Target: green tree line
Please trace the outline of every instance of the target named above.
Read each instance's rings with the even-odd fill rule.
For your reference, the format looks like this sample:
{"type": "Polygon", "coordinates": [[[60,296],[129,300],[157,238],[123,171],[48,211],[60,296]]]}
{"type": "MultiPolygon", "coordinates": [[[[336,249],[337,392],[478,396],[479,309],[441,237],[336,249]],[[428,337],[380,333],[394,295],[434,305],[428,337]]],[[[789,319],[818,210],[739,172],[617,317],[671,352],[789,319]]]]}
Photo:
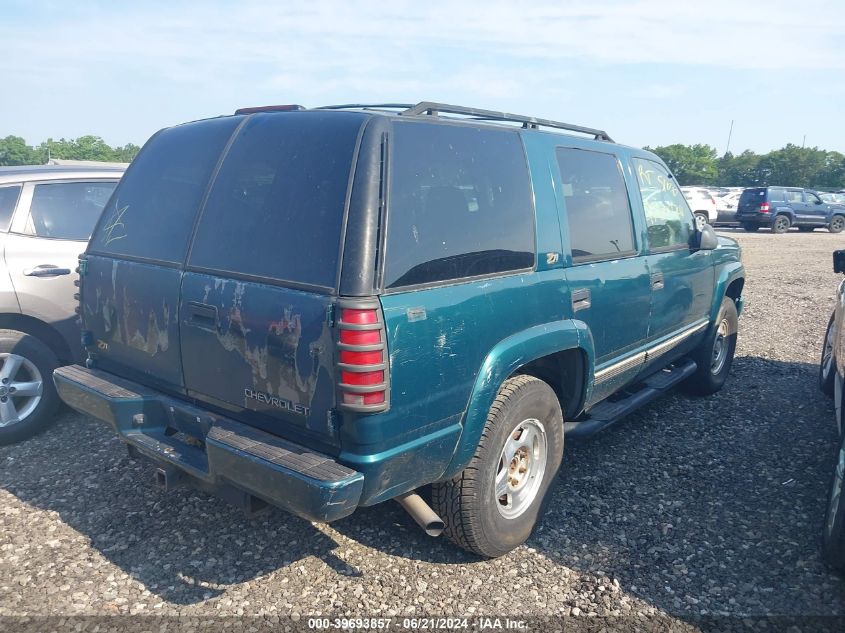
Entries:
{"type": "Polygon", "coordinates": [[[845,188],[845,155],[839,152],[823,150],[816,147],[804,148],[791,144],[765,154],[758,154],[748,150],[736,155],[728,152],[720,158],[715,148],[705,144],[686,145],[675,144],[652,148],[646,147],[660,156],[670,168],[681,185],[753,186],[776,185],[802,187],[823,190],[837,190],[845,188]]]}
{"type": "Polygon", "coordinates": [[[36,146],[29,146],[23,138],[11,135],[0,139],[0,166],[31,165],[45,164],[50,159],[62,159],[119,162],[130,162],[137,154],[141,148],[129,142],[124,146],[111,147],[98,136],[87,135],[72,139],[48,140],[36,146]]]}

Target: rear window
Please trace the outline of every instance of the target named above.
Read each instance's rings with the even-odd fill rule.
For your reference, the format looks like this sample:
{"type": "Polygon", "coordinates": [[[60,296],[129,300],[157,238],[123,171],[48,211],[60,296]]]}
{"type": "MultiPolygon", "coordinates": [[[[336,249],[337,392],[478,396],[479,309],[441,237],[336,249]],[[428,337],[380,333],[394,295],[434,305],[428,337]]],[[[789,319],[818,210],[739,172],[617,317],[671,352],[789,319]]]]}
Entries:
{"type": "Polygon", "coordinates": [[[116,182],[82,182],[37,184],[34,189],[29,216],[24,232],[30,235],[49,238],[83,241],[88,240],[104,206],[117,185],[116,182]]]}
{"type": "Polygon", "coordinates": [[[635,249],[632,217],[627,190],[621,168],[615,155],[600,152],[569,148],[558,148],[557,157],[569,231],[572,256],[575,263],[603,259],[610,259],[632,253],[635,249]]]}
{"type": "Polygon", "coordinates": [[[212,172],[229,138],[242,119],[238,117],[227,117],[182,125],[164,130],[151,138],[136,158],[104,210],[102,218],[91,241],[91,251],[118,256],[133,256],[174,263],[181,263],[186,253],[189,235],[212,172]]]}
{"type": "Polygon", "coordinates": [[[533,203],[527,166],[521,141],[517,132],[464,126],[397,121],[394,126],[391,154],[388,228],[384,284],[388,288],[444,281],[531,268],[534,264],[534,232],[533,203]]]}
{"type": "Polygon", "coordinates": [[[745,189],[740,196],[739,203],[741,205],[758,203],[766,201],[766,188],[755,188],[751,189],[745,189]]]}
{"type": "Polygon", "coordinates": [[[255,114],[242,128],[229,151],[214,184],[197,230],[189,261],[193,267],[334,288],[336,282],[343,218],[354,152],[359,133],[366,116],[356,113],[317,113],[255,114]]]}

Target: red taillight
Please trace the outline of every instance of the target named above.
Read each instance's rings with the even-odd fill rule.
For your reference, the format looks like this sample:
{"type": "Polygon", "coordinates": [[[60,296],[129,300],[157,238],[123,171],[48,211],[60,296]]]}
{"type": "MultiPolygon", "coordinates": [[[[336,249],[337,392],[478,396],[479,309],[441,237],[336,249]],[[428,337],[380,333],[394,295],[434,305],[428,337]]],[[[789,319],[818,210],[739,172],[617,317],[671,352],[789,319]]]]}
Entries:
{"type": "Polygon", "coordinates": [[[376,412],[386,410],[388,406],[388,378],[384,323],[381,318],[380,309],[377,300],[342,300],[337,325],[339,330],[338,343],[339,353],[338,357],[340,402],[339,406],[344,409],[359,412],[376,412]],[[355,307],[344,307],[344,303],[350,304],[355,307]]]}
{"type": "Polygon", "coordinates": [[[770,206],[768,202],[765,202],[760,204],[759,212],[763,213],[769,213],[770,211],[770,206]]]}

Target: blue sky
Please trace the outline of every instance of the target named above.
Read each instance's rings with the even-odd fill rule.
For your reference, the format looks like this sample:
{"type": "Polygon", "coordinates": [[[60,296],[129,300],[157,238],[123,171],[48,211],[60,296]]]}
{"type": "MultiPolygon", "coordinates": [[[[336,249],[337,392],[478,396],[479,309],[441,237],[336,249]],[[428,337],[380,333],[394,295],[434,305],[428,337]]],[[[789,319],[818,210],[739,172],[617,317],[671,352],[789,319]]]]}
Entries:
{"type": "Polygon", "coordinates": [[[845,152],[845,2],[841,0],[766,1],[720,0],[541,1],[464,3],[459,1],[324,2],[316,1],[171,2],[52,2],[0,0],[0,68],[5,86],[0,104],[0,137],[15,133],[33,144],[51,138],[96,134],[111,144],[143,143],[156,129],[189,120],[233,112],[239,106],[295,102],[308,106],[336,103],[435,100],[561,120],[605,129],[618,141],[634,146],[701,142],[724,151],[732,118],[735,122],[730,150],[768,151],[792,142],[845,152]]]}

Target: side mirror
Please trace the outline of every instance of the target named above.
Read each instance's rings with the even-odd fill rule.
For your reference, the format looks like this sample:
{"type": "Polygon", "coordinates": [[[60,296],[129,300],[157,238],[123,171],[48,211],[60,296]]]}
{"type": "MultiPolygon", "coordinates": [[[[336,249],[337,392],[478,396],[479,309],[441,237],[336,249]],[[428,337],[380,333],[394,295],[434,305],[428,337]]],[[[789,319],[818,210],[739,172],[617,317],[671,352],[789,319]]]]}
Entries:
{"type": "Polygon", "coordinates": [[[717,234],[713,228],[708,224],[704,224],[702,228],[696,231],[696,241],[698,250],[713,250],[717,248],[719,243],[717,234]]]}
{"type": "Polygon", "coordinates": [[[833,252],[833,269],[835,273],[845,273],[845,250],[838,250],[833,252]]]}

